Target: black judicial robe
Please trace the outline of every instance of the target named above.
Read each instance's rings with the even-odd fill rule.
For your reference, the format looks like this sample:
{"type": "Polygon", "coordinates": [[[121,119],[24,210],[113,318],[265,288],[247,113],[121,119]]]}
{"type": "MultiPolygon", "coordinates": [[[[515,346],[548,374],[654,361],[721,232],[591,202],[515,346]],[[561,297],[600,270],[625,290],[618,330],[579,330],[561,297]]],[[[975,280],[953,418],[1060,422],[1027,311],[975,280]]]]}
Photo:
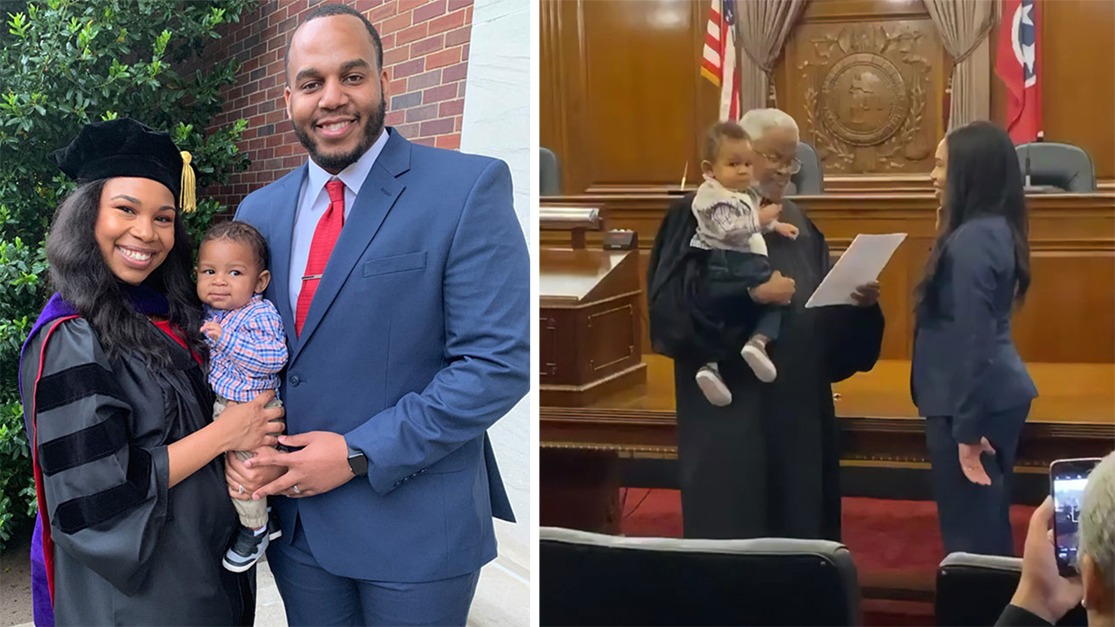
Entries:
{"type": "Polygon", "coordinates": [[[881,308],[844,306],[804,309],[805,304],[831,266],[828,248],[823,235],[793,201],[784,200],[781,220],[797,226],[801,232],[795,241],[773,233],[765,235],[771,267],[796,281],[796,290],[790,306],[784,308],[780,337],[767,350],[778,370],[778,380],[767,385],[757,380],[739,354],[758,310],[741,285],[710,280],[704,268],[708,253],[688,246],[695,228],[690,195],[673,205],[661,225],[651,258],[647,280],[652,344],[656,350],[674,358],[684,536],[696,538],[782,537],[840,539],[839,436],[830,384],[871,369],[879,356],[884,324],[881,308]],[[719,361],[722,376],[734,397],[726,408],[709,405],[694,379],[697,370],[708,361],[719,361]]]}
{"type": "Polygon", "coordinates": [[[37,452],[53,542],[55,619],[57,625],[251,625],[254,613],[254,570],[238,575],[225,570],[220,562],[239,520],[229,499],[220,456],[169,490],[167,445],[197,431],[211,420],[212,396],[201,368],[185,349],[163,336],[174,359],[170,369],[153,370],[138,355],[107,359],[89,322],[76,318],[63,321],[50,334],[40,376],[38,370],[48,329],[44,327],[29,340],[21,366],[22,395],[36,401],[37,452]]]}

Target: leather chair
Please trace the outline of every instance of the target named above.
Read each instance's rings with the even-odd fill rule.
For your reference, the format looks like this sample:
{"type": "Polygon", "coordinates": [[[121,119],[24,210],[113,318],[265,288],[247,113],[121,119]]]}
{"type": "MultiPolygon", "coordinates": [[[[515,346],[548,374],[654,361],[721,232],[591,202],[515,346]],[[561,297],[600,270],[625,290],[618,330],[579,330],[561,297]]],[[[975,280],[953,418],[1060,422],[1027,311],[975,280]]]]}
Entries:
{"type": "Polygon", "coordinates": [[[802,168],[798,173],[791,176],[791,182],[794,188],[793,193],[797,195],[815,195],[824,193],[823,169],[819,158],[813,147],[803,142],[798,142],[796,157],[802,164],[802,168]]]}
{"type": "Polygon", "coordinates": [[[856,570],[848,549],[837,542],[771,538],[744,540],[713,540],[618,537],[544,526],[540,531],[540,625],[857,625],[862,623],[856,570]]]}
{"type": "Polygon", "coordinates": [[[1068,144],[1049,142],[1021,144],[1016,149],[1024,182],[1028,171],[1032,186],[1051,186],[1072,193],[1090,193],[1096,191],[1096,180],[1093,163],[1088,153],[1078,147],[1068,144]]]}
{"type": "Polygon", "coordinates": [[[539,161],[540,175],[539,184],[540,196],[552,196],[561,195],[561,178],[560,167],[556,155],[550,150],[544,147],[540,147],[539,161]]]}
{"type": "MultiPolygon", "coordinates": [[[[991,556],[957,552],[949,555],[942,561],[937,571],[935,608],[937,625],[942,626],[994,625],[1002,611],[1009,603],[1019,583],[1023,559],[1014,557],[991,556]]],[[[1079,606],[1067,614],[1058,625],[1087,625],[1086,612],[1079,606]]]]}

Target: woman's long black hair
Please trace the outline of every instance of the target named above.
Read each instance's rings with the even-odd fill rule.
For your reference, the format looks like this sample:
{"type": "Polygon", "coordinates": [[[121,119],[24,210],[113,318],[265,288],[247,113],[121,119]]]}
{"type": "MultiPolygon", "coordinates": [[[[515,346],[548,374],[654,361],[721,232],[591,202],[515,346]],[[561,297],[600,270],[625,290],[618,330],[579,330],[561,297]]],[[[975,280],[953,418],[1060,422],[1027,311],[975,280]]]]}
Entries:
{"type": "Polygon", "coordinates": [[[1005,217],[1012,231],[1015,256],[1015,299],[1019,306],[1023,302],[1031,280],[1028,234],[1028,217],[1018,158],[1009,134],[989,122],[977,121],[956,129],[947,135],[947,167],[943,211],[944,223],[931,252],[924,277],[917,289],[919,309],[925,304],[932,309],[936,306],[934,285],[946,241],[962,224],[975,217],[1000,215],[1005,217]]]}
{"type": "MultiPolygon", "coordinates": [[[[47,241],[47,257],[52,287],[67,301],[73,305],[94,329],[107,356],[111,358],[130,352],[142,355],[150,366],[165,368],[170,365],[170,354],[165,350],[166,344],[159,336],[161,332],[142,314],[136,311],[121,288],[121,284],[105,262],[95,236],[95,225],[99,212],[101,196],[106,179],[81,184],[58,206],[47,241]]],[[[174,244],[164,260],[143,283],[167,298],[169,305],[169,319],[185,333],[186,344],[207,363],[208,349],[199,330],[202,322],[201,306],[191,276],[192,256],[190,239],[180,215],[174,219],[174,244]]]]}

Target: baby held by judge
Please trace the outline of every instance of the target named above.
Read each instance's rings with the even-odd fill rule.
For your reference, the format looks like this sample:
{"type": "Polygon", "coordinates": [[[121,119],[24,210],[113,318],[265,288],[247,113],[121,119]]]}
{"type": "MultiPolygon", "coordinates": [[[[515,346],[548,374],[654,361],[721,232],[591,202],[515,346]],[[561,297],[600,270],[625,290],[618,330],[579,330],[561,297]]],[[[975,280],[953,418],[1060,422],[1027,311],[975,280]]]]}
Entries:
{"type": "MultiPolygon", "coordinates": [[[[689,245],[712,251],[716,262],[730,265],[733,276],[739,276],[749,290],[768,281],[772,275],[763,234],[771,232],[793,239],[798,235],[798,227],[777,221],[782,205],[774,204],[761,205],[760,199],[751,188],[753,154],[750,138],[736,122],[721,122],[712,127],[705,138],[701,166],[704,179],[691,205],[697,224],[696,232],[689,245]],[[739,254],[725,255],[720,251],[733,251],[739,254]]],[[[741,349],[741,355],[759,380],[768,383],[776,379],[777,371],[766,350],[767,345],[778,338],[781,323],[782,306],[763,305],[751,336],[741,349]]],[[[731,403],[732,397],[719,372],[718,364],[710,361],[696,373],[696,381],[711,405],[725,406],[731,403]]]]}

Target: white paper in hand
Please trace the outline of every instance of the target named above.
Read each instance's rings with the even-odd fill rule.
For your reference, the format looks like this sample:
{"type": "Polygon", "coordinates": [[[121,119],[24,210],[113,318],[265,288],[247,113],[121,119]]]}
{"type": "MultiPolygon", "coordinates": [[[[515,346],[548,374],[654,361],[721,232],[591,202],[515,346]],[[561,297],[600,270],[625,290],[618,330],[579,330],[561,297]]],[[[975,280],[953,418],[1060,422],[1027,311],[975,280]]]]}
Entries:
{"type": "Polygon", "coordinates": [[[859,286],[875,281],[899,245],[906,237],[906,232],[893,234],[859,234],[829,272],[804,306],[810,308],[837,305],[855,305],[852,295],[859,286]]]}

